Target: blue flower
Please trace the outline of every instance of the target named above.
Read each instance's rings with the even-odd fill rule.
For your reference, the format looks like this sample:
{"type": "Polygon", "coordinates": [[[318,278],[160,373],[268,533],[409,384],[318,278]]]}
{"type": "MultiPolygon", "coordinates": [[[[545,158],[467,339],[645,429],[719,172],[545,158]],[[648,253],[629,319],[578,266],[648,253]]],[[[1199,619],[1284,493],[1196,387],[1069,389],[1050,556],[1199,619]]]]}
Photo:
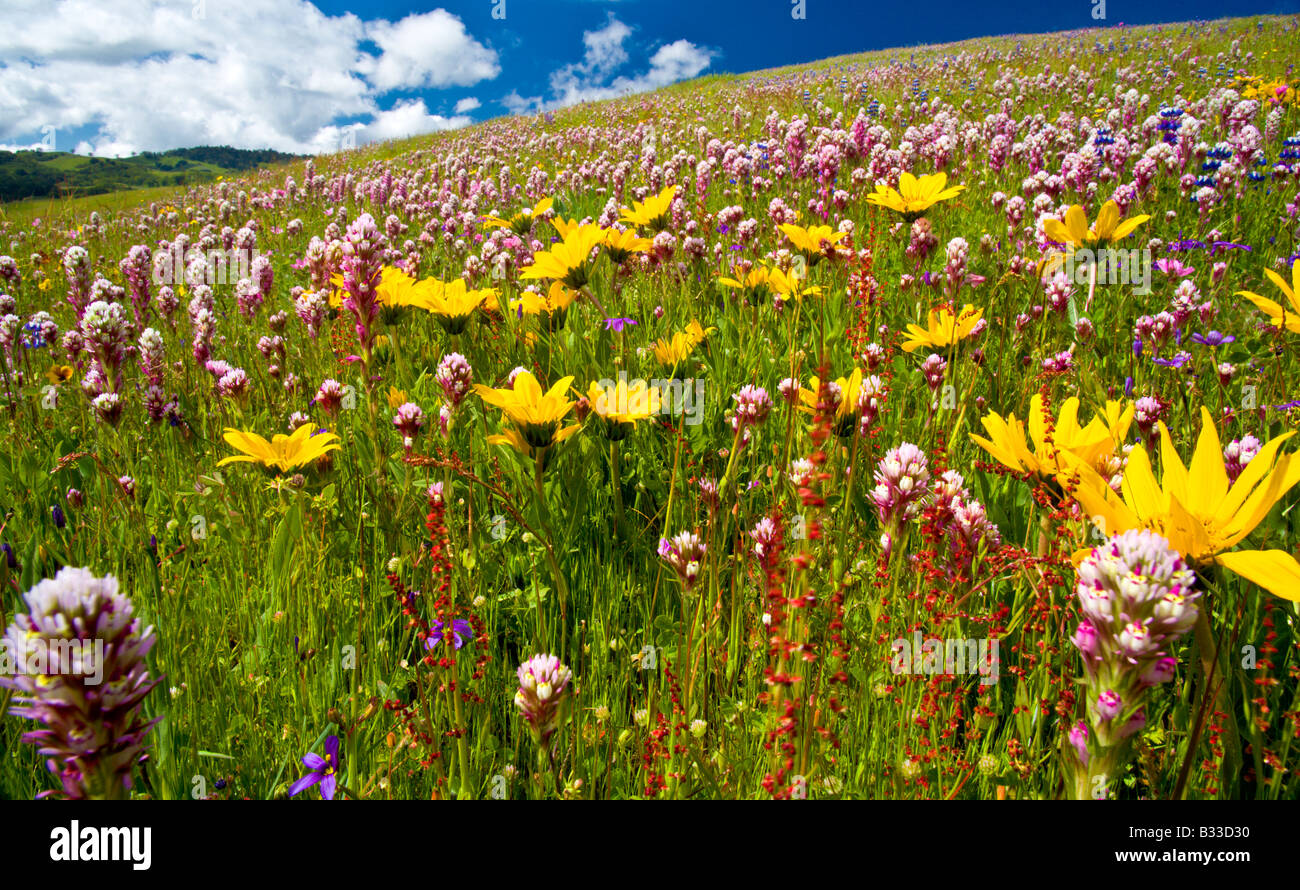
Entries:
{"type": "Polygon", "coordinates": [[[289,788],[289,797],[294,796],[319,783],[322,797],[327,800],[332,800],[335,795],[339,762],[339,737],[332,735],[325,740],[325,757],[310,752],[301,758],[302,762],[310,771],[289,788]]]}
{"type": "Polygon", "coordinates": [[[1212,330],[1207,334],[1194,333],[1191,338],[1193,342],[1213,348],[1219,346],[1235,342],[1235,336],[1224,334],[1216,330],[1212,330]]]}
{"type": "MultiPolygon", "coordinates": [[[[467,621],[455,618],[452,622],[452,631],[455,649],[460,650],[467,639],[473,639],[473,630],[467,621]]],[[[445,626],[444,622],[435,619],[430,629],[431,633],[425,644],[426,649],[431,649],[443,642],[445,626]]]]}
{"type": "Polygon", "coordinates": [[[1157,357],[1153,358],[1153,362],[1160,366],[1179,369],[1183,367],[1190,362],[1192,357],[1187,352],[1179,352],[1172,358],[1166,359],[1157,357]]]}

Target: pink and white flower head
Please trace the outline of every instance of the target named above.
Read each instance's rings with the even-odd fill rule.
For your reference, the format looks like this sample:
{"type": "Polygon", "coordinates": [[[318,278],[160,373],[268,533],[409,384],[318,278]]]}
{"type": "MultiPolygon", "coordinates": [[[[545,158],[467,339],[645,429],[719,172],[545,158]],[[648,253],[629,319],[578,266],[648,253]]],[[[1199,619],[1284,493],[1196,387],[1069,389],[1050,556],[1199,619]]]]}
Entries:
{"type": "Polygon", "coordinates": [[[706,545],[694,532],[683,531],[671,538],[661,538],[658,548],[658,553],[674,570],[685,591],[691,590],[697,582],[706,552],[706,545]]]}
{"type": "Polygon", "coordinates": [[[938,354],[930,354],[922,364],[920,370],[925,379],[927,385],[931,392],[935,392],[943,381],[947,366],[946,360],[938,354]]]}
{"type": "Polygon", "coordinates": [[[874,475],[877,484],[872,494],[881,523],[889,527],[913,519],[919,514],[929,493],[930,476],[927,457],[921,449],[910,443],[904,442],[899,446],[888,451],[878,464],[874,475]]]}
{"type": "Polygon", "coordinates": [[[27,610],[18,612],[0,640],[5,650],[30,665],[32,656],[41,657],[41,671],[0,675],[0,687],[18,692],[11,714],[37,721],[42,727],[23,734],[22,741],[38,746],[51,773],[60,778],[63,794],[70,798],[122,799],[127,795],[134,767],[146,758],[145,736],[155,722],[141,714],[141,703],[158,681],[150,678],[146,657],[156,640],[152,627],[142,628],[129,598],[120,593],[114,576],[96,577],[88,569],[65,567],[52,579],[41,581],[24,594],[27,610]]]}
{"type": "Polygon", "coordinates": [[[805,458],[797,458],[791,462],[787,475],[792,484],[800,488],[811,485],[814,475],[815,467],[811,461],[805,458]]]}
{"type": "Polygon", "coordinates": [[[1163,537],[1153,531],[1133,529],[1115,536],[1091,551],[1078,566],[1076,591],[1084,618],[1071,639],[1083,658],[1088,706],[1097,745],[1104,748],[1123,742],[1144,725],[1145,689],[1172,680],[1177,663],[1167,648],[1195,624],[1198,614],[1195,574],[1163,537]]]}
{"type": "Polygon", "coordinates": [[[570,669],[561,663],[557,656],[549,654],[536,654],[518,667],[517,672],[519,687],[514,698],[514,703],[529,726],[536,740],[542,742],[548,740],[559,727],[570,691],[569,687],[572,676],[570,669]]]}
{"type": "Polygon", "coordinates": [[[93,398],[91,404],[97,421],[112,426],[116,426],[120,420],[124,406],[119,395],[115,392],[103,392],[93,398]]]}
{"type": "MultiPolygon", "coordinates": [[[[441,387],[452,410],[457,410],[472,388],[473,376],[472,368],[466,358],[458,353],[448,353],[439,363],[436,373],[436,379],[441,387]]],[[[517,369],[512,374],[510,379],[512,387],[517,371],[522,369],[517,369]]]]}
{"type": "Polygon", "coordinates": [[[247,373],[242,369],[235,368],[228,371],[217,380],[216,389],[223,398],[241,399],[247,394],[249,383],[247,373]]]}
{"type": "Polygon", "coordinates": [[[1240,439],[1231,441],[1224,449],[1223,453],[1225,468],[1230,482],[1234,482],[1252,459],[1260,452],[1262,445],[1259,439],[1252,435],[1248,434],[1240,439]]]}
{"type": "Polygon", "coordinates": [[[755,525],[750,534],[754,542],[753,554],[761,561],[769,560],[778,552],[781,539],[781,528],[771,517],[764,517],[755,525]]]}
{"type": "Polygon", "coordinates": [[[799,392],[801,385],[797,378],[784,378],[778,385],[778,391],[782,399],[786,404],[793,405],[797,404],[799,400],[799,392]]]}
{"type": "Polygon", "coordinates": [[[859,416],[859,433],[865,437],[868,433],[878,416],[888,391],[881,380],[877,375],[872,374],[864,377],[859,390],[857,409],[859,416]]]}
{"type": "Polygon", "coordinates": [[[732,412],[731,421],[732,428],[737,431],[761,424],[768,416],[773,406],[773,402],[765,389],[750,384],[743,387],[731,397],[736,404],[732,412]]]}
{"type": "Polygon", "coordinates": [[[399,407],[393,418],[393,423],[402,437],[404,446],[407,450],[411,449],[424,424],[424,417],[422,409],[416,404],[412,402],[406,402],[399,407]]]}
{"type": "Polygon", "coordinates": [[[340,409],[345,392],[344,386],[334,379],[330,378],[322,382],[315,397],[315,403],[330,416],[335,416],[340,409]]]}
{"type": "Polygon", "coordinates": [[[863,353],[867,370],[872,371],[877,370],[885,358],[885,350],[880,344],[873,342],[868,344],[863,353]]]}

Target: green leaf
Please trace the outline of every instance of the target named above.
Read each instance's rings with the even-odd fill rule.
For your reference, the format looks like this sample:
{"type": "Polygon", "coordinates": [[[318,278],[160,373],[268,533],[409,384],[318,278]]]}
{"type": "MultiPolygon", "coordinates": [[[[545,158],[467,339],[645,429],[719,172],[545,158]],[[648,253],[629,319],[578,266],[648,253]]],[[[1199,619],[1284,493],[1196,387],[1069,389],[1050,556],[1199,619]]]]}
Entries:
{"type": "Polygon", "coordinates": [[[269,561],[273,578],[278,582],[282,579],[286,579],[286,570],[296,542],[302,535],[301,506],[296,500],[278,524],[272,543],[269,561]]]}

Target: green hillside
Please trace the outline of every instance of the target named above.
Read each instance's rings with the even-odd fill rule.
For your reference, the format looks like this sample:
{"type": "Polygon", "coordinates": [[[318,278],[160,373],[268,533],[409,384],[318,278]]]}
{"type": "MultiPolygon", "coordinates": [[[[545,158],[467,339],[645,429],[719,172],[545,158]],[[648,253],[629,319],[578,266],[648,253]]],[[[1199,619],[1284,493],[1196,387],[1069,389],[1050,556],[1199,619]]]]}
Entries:
{"type": "Polygon", "coordinates": [[[128,158],[113,159],[50,151],[0,151],[0,201],[7,202],[29,198],[89,196],[122,190],[185,185],[210,181],[219,176],[291,160],[296,156],[271,150],[247,150],[221,146],[202,146],[163,152],[147,152],[128,158]]]}

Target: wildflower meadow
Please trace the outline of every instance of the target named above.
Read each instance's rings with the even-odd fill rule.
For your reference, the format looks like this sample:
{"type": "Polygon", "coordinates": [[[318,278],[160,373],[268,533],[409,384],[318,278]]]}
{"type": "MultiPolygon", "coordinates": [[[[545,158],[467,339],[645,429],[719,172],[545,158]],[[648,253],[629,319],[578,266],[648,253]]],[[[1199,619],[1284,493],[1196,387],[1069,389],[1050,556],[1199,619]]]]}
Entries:
{"type": "Polygon", "coordinates": [[[1267,16],[1187,24],[1118,27],[866,53],[793,68],[699,78],[658,90],[324,154],[132,200],[29,203],[0,207],[0,781],[2,798],[389,800],[664,799],[1297,799],[1300,762],[1300,244],[1300,18],[1267,16]]]}

